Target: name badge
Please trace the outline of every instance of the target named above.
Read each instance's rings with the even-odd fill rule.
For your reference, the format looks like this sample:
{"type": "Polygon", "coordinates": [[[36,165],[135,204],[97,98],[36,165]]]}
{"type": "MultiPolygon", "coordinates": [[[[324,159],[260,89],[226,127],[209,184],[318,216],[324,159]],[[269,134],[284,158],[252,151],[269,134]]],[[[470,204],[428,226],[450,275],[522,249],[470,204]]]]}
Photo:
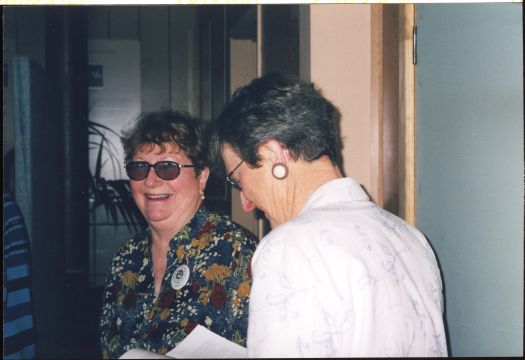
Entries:
{"type": "Polygon", "coordinates": [[[180,265],[180,266],[176,268],[172,276],[171,281],[171,287],[176,290],[180,289],[186,285],[190,276],[190,270],[188,266],[186,265],[180,265]]]}

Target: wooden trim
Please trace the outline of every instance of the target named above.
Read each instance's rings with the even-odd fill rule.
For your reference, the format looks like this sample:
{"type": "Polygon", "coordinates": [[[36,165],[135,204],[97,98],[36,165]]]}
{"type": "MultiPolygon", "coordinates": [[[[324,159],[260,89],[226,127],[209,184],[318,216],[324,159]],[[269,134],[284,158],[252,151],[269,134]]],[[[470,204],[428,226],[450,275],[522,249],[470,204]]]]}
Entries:
{"type": "Polygon", "coordinates": [[[416,222],[416,217],[415,168],[415,133],[416,120],[415,117],[415,65],[412,64],[412,46],[413,40],[412,36],[413,27],[415,23],[415,4],[403,4],[400,16],[400,124],[401,154],[400,178],[401,194],[401,216],[409,223],[414,225],[416,222]]]}
{"type": "Polygon", "coordinates": [[[256,34],[257,40],[256,39],[257,46],[257,77],[263,76],[262,75],[262,7],[259,3],[256,7],[257,27],[257,36],[256,34]]]}
{"type": "Polygon", "coordinates": [[[399,6],[395,6],[383,5],[383,45],[382,49],[383,55],[383,77],[382,84],[383,88],[382,121],[382,170],[383,174],[382,193],[383,208],[399,216],[399,196],[400,192],[399,181],[400,152],[399,129],[399,36],[398,28],[399,24],[399,6]]]}
{"type": "MultiPolygon", "coordinates": [[[[262,6],[258,3],[257,8],[257,42],[256,40],[257,46],[257,78],[262,77],[262,6]]],[[[265,219],[262,217],[257,217],[257,236],[259,240],[262,240],[266,234],[264,230],[264,225],[265,219]]]]}
{"type": "Polygon", "coordinates": [[[371,6],[371,123],[370,127],[371,139],[371,196],[376,203],[383,208],[384,204],[384,189],[383,185],[384,181],[383,162],[383,84],[384,77],[383,68],[383,4],[375,4],[371,6]]]}
{"type": "Polygon", "coordinates": [[[307,82],[311,82],[311,39],[310,34],[311,30],[310,17],[310,6],[300,6],[299,9],[299,75],[301,79],[307,82]]]}

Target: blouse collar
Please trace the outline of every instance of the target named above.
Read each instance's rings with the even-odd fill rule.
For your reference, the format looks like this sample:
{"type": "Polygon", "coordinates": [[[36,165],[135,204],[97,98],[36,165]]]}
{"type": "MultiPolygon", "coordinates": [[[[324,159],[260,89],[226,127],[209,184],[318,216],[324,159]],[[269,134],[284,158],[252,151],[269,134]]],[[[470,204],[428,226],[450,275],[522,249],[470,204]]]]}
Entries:
{"type": "Polygon", "coordinates": [[[318,188],[309,198],[299,213],[300,214],[308,210],[331,204],[342,202],[369,201],[369,197],[358,182],[351,178],[348,177],[344,178],[340,178],[329,181],[318,188]]]}

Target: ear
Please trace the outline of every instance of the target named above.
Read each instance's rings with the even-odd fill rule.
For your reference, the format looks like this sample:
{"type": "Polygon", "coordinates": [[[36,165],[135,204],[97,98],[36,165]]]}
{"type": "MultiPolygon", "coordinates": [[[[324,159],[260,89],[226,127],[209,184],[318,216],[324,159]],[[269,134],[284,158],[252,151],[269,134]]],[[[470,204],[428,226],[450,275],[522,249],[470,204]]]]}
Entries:
{"type": "Polygon", "coordinates": [[[209,177],[210,171],[208,167],[204,167],[201,171],[198,177],[199,183],[199,185],[201,192],[204,192],[204,190],[206,186],[207,181],[209,177]]]}
{"type": "Polygon", "coordinates": [[[275,140],[269,140],[259,146],[258,153],[262,161],[266,161],[271,164],[280,163],[286,164],[289,157],[288,151],[285,146],[284,146],[279,142],[275,140]]]}

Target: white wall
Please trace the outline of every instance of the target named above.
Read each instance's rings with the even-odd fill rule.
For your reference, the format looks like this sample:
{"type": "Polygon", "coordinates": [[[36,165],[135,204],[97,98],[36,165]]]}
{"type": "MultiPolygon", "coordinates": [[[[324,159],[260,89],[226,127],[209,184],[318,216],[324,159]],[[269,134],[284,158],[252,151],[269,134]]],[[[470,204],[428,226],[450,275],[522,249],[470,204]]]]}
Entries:
{"type": "Polygon", "coordinates": [[[416,69],[417,128],[416,171],[416,210],[417,224],[434,247],[441,265],[445,287],[447,318],[452,356],[523,356],[524,212],[524,170],[523,45],[521,4],[455,4],[451,5],[417,5],[418,47],[418,63],[416,69]]]}
{"type": "Polygon", "coordinates": [[[343,156],[344,170],[346,175],[354,178],[370,192],[372,183],[371,142],[371,78],[372,74],[371,63],[371,5],[361,4],[348,4],[326,5],[310,5],[309,15],[310,31],[309,35],[310,41],[308,50],[310,55],[308,67],[310,80],[320,89],[323,95],[327,98],[337,107],[341,114],[341,121],[340,125],[343,144],[343,156]]]}

